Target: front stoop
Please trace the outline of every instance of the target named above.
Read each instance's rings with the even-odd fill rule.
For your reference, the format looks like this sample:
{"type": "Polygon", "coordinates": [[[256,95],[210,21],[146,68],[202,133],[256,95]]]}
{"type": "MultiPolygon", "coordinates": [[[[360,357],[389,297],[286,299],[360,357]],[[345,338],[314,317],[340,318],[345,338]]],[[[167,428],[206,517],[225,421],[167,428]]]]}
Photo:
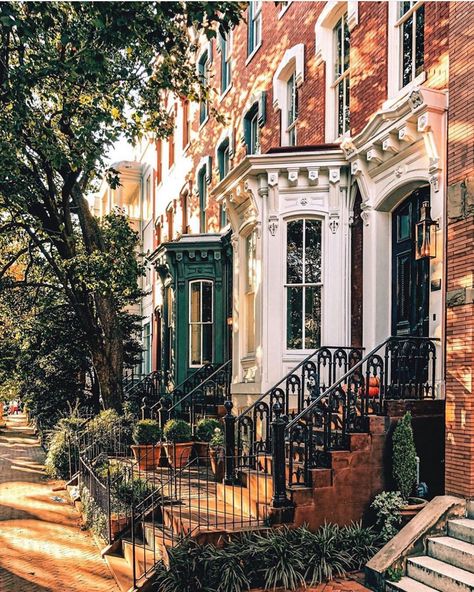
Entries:
{"type": "Polygon", "coordinates": [[[416,557],[408,557],[406,564],[406,575],[398,582],[386,582],[386,592],[474,592],[474,508],[471,503],[467,505],[467,517],[448,520],[447,525],[447,536],[428,537],[425,546],[426,554],[416,557]]]}

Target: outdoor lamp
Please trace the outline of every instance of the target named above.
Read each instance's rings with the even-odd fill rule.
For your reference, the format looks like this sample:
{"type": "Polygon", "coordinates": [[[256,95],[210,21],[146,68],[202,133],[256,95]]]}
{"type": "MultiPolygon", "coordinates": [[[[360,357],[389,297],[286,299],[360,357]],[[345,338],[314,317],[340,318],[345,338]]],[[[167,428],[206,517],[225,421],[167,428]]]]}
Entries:
{"type": "Polygon", "coordinates": [[[436,258],[436,231],[439,223],[431,218],[430,205],[428,201],[422,203],[420,211],[420,219],[416,226],[416,259],[432,258],[436,258]]]}

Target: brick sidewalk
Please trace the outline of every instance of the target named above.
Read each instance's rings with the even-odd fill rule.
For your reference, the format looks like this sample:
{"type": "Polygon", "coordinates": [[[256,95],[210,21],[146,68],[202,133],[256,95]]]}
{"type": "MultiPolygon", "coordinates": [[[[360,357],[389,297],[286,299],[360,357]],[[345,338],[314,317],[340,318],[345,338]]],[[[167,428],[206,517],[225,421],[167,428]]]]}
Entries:
{"type": "Polygon", "coordinates": [[[23,415],[8,417],[6,429],[0,430],[0,592],[117,592],[116,585],[90,534],[79,529],[79,515],[66,501],[65,491],[53,492],[54,483],[45,478],[43,469],[44,453],[32,431],[27,425],[23,415]]]}

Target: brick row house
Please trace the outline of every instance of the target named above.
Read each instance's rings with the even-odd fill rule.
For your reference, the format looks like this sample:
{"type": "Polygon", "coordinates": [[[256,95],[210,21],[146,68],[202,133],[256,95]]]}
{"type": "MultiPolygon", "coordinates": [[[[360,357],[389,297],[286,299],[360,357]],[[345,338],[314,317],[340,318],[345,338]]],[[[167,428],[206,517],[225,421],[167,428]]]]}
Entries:
{"type": "MultiPolygon", "coordinates": [[[[474,319],[473,303],[474,173],[472,77],[474,6],[471,2],[250,2],[243,22],[225,36],[199,42],[195,68],[212,89],[209,100],[198,104],[172,96],[164,98],[175,119],[174,134],[167,140],[144,139],[127,160],[114,164],[121,174],[121,187],[114,191],[104,186],[95,203],[100,213],[115,205],[125,208],[139,231],[151,266],[142,286],[149,292],[142,301],[144,357],[141,372],[164,371],[173,387],[180,384],[208,363],[216,370],[230,360],[231,368],[227,397],[231,397],[238,430],[247,428],[266,445],[273,402],[279,402],[290,419],[289,447],[305,439],[304,413],[314,398],[305,386],[308,359],[313,362],[311,379],[322,392],[360,360],[367,360],[367,381],[367,415],[381,416],[374,400],[384,392],[386,416],[398,417],[408,408],[412,409],[422,480],[427,482],[430,495],[447,493],[474,498],[474,401],[472,394],[474,319]],[[257,401],[265,404],[246,416],[244,411],[257,401]],[[310,357],[322,349],[326,361],[310,357]],[[225,116],[222,123],[212,115],[215,109],[225,116]]],[[[369,417],[373,445],[362,469],[347,486],[330,494],[354,497],[339,514],[321,492],[320,513],[313,524],[332,518],[341,522],[358,518],[376,492],[384,487],[383,458],[374,443],[384,427],[369,417]],[[360,480],[366,496],[356,501],[360,480]]],[[[294,461],[289,459],[289,483],[307,483],[307,456],[299,475],[294,461]]],[[[335,469],[323,454],[309,461],[310,468],[335,469]]],[[[314,519],[300,499],[300,521],[314,519]]],[[[312,480],[324,482],[328,475],[313,473],[312,480]]]]}

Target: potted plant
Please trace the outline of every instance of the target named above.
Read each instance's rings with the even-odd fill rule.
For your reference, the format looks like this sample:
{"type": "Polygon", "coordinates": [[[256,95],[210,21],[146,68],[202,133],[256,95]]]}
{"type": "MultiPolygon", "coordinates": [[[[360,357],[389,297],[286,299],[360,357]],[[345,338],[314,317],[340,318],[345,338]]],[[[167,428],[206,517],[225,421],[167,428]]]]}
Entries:
{"type": "Polygon", "coordinates": [[[145,419],[137,422],[134,427],[132,435],[135,445],[132,445],[131,448],[141,470],[153,470],[159,466],[161,451],[161,446],[159,442],[161,435],[161,431],[157,421],[150,419],[145,419]]]}
{"type": "Polygon", "coordinates": [[[172,419],[167,421],[163,429],[163,434],[166,441],[165,445],[169,463],[175,468],[180,468],[184,466],[188,463],[193,447],[192,436],[192,432],[190,424],[183,420],[179,419],[172,419]]]}
{"type": "Polygon", "coordinates": [[[398,423],[393,434],[393,476],[404,503],[400,509],[400,513],[406,523],[425,506],[428,501],[418,498],[412,496],[417,480],[417,458],[411,422],[411,413],[408,411],[398,423]]]}
{"type": "Polygon", "coordinates": [[[213,435],[209,442],[211,468],[218,481],[222,481],[225,471],[225,449],[224,434],[221,428],[216,427],[213,435]]]}
{"type": "Polygon", "coordinates": [[[195,444],[195,450],[197,455],[200,460],[205,461],[209,458],[209,444],[214,435],[216,429],[220,429],[221,425],[217,419],[211,418],[204,418],[199,420],[196,426],[195,435],[196,439],[195,444]]]}
{"type": "Polygon", "coordinates": [[[120,478],[115,480],[111,488],[111,504],[110,525],[112,537],[114,540],[117,535],[130,525],[132,509],[132,507],[139,504],[152,493],[153,489],[152,485],[140,478],[122,479],[120,478]]]}

